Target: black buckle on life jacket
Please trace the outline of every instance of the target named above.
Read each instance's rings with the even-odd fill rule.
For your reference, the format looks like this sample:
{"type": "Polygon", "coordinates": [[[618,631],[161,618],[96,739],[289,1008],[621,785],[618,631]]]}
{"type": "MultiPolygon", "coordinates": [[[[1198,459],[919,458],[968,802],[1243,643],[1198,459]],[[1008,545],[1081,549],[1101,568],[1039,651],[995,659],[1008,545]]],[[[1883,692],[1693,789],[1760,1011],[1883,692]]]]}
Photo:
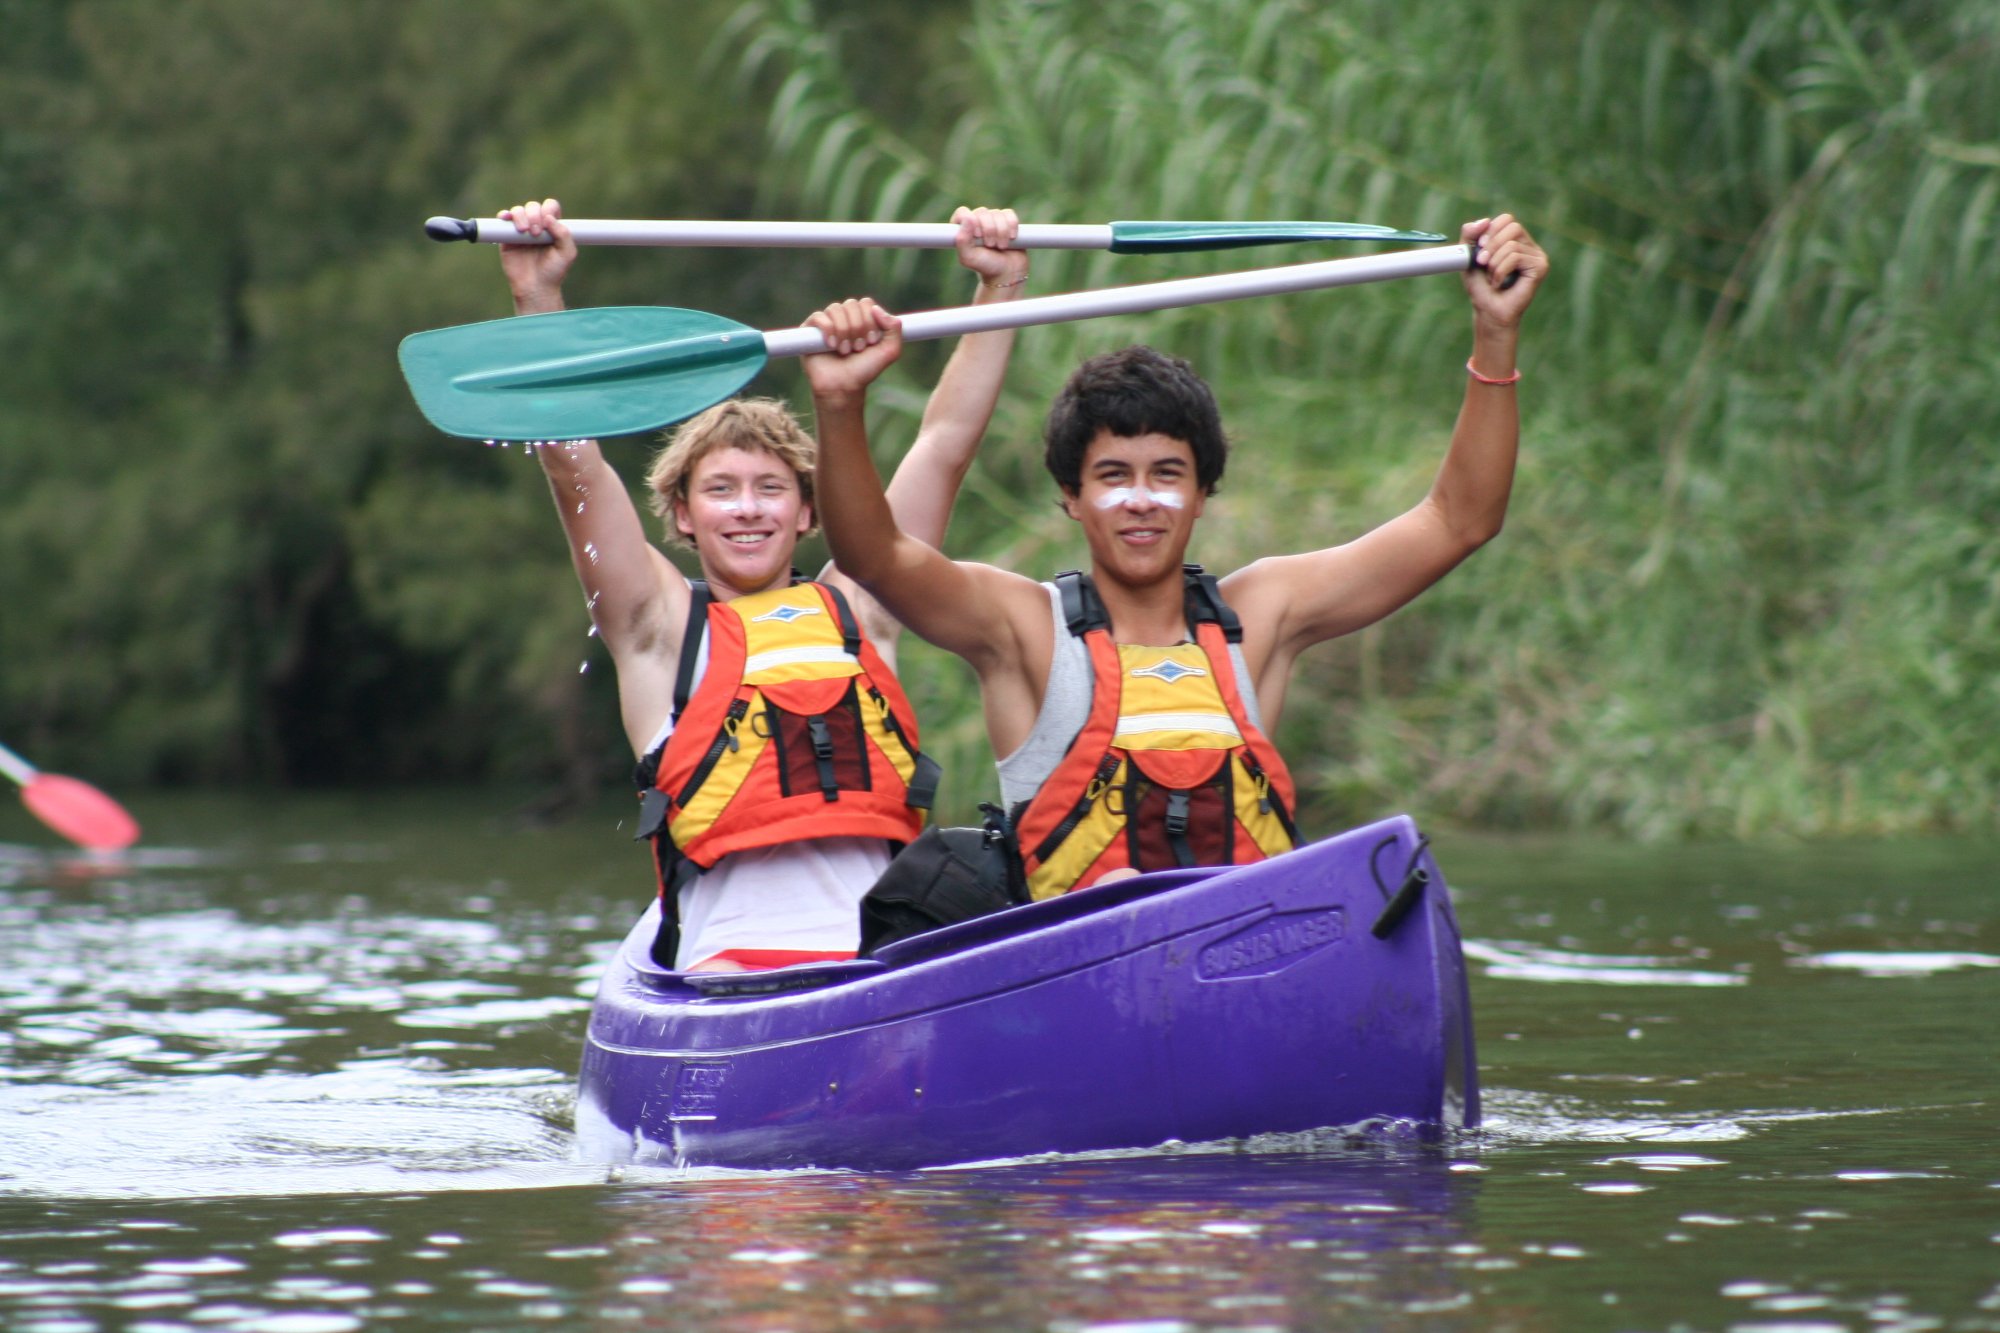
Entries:
{"type": "Polygon", "coordinates": [[[1164,823],[1169,844],[1180,867],[1192,867],[1197,863],[1187,838],[1190,820],[1191,794],[1186,790],[1169,789],[1164,823]]]}
{"type": "Polygon", "coordinates": [[[1246,746],[1241,753],[1241,760],[1258,794],[1258,804],[1261,812],[1275,814],[1281,826],[1294,846],[1300,845],[1301,839],[1297,826],[1280,793],[1272,786],[1269,776],[1250,749],[1246,746]]]}
{"type": "Polygon", "coordinates": [[[829,802],[838,801],[840,795],[834,763],[835,749],[824,714],[812,714],[806,719],[818,777],[824,799],[829,802]]]}
{"type": "MultiPolygon", "coordinates": [[[[1111,753],[1101,759],[1098,767],[1076,804],[1030,854],[1038,865],[1048,859],[1089,813],[1096,801],[1107,792],[1109,783],[1121,762],[1117,754],[1111,753]]],[[[1025,801],[1016,814],[1026,806],[1025,801]]]]}
{"type": "Polygon", "coordinates": [[[673,799],[676,804],[686,807],[720,761],[724,753],[739,751],[741,744],[736,734],[748,709],[748,701],[740,697],[732,701],[719,730],[679,793],[673,799]]]}

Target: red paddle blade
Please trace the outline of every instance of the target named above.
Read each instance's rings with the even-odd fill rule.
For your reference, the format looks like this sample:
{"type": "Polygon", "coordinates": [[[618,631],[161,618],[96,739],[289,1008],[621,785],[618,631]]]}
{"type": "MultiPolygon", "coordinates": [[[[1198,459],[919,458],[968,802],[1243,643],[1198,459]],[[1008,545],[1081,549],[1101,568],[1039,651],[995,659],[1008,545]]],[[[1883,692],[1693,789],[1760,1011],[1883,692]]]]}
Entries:
{"type": "Polygon", "coordinates": [[[139,838],[139,825],[117,802],[86,782],[61,775],[39,773],[22,786],[22,799],[29,810],[56,832],[90,850],[118,850],[129,846],[139,838]]]}

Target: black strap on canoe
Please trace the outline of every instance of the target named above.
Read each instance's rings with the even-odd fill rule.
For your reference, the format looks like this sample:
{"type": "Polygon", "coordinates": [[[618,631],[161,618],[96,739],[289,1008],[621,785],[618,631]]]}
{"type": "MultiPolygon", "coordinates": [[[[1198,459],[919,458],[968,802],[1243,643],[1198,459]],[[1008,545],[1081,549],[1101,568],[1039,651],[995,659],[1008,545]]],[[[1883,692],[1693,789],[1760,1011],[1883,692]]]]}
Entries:
{"type": "Polygon", "coordinates": [[[1371,928],[1371,933],[1378,939],[1387,939],[1420,900],[1430,880],[1429,873],[1419,862],[1428,844],[1428,837],[1420,834],[1409,856],[1399,885],[1392,896],[1376,865],[1381,852],[1398,841],[1393,834],[1376,845],[1370,856],[1371,875],[1386,902],[1383,910],[1371,928]]]}

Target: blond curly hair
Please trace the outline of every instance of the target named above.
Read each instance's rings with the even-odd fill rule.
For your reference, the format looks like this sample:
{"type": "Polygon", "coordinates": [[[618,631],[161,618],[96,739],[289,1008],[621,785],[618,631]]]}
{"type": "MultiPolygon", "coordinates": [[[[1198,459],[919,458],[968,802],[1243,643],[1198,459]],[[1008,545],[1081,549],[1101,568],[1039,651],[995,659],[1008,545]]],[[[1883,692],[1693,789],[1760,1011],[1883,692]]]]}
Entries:
{"type": "Polygon", "coordinates": [[[688,483],[699,462],[710,454],[731,447],[772,454],[790,466],[798,480],[803,504],[813,506],[816,444],[783,401],[772,398],[737,398],[724,401],[687,420],[663,438],[665,445],[653,460],[646,477],[652,512],[664,520],[668,539],[692,549],[694,542],[679,530],[674,520],[675,505],[689,500],[688,483]]]}

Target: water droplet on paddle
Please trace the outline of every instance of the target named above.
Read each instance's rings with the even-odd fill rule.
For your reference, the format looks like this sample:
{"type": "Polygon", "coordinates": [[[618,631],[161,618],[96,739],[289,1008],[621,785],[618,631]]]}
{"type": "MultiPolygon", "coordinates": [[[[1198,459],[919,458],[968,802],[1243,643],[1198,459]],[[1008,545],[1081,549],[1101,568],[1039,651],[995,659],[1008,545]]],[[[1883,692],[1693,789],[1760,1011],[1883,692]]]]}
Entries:
{"type": "Polygon", "coordinates": [[[594,543],[586,543],[584,550],[589,562],[593,565],[599,564],[601,557],[594,543]]]}
{"type": "Polygon", "coordinates": [[[579,670],[579,674],[586,674],[589,668],[589,663],[587,660],[580,663],[579,670]]]}

